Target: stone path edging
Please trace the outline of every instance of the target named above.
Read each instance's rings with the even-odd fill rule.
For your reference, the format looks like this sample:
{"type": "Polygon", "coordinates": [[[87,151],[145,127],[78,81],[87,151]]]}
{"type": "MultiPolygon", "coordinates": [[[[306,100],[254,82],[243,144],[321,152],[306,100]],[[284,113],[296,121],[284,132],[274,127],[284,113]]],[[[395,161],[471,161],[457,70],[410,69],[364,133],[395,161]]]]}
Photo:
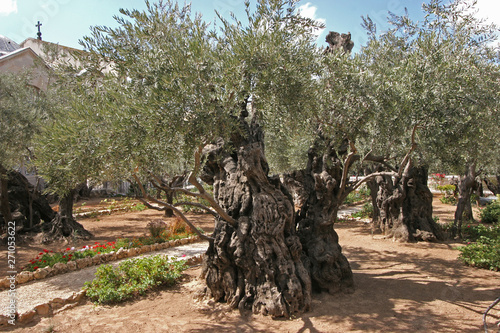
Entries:
{"type": "MultiPolygon", "coordinates": [[[[68,274],[59,273],[43,280],[35,280],[30,283],[26,283],[15,289],[17,305],[17,311],[11,315],[7,306],[5,305],[9,297],[9,290],[3,290],[0,294],[3,303],[0,315],[0,327],[10,326],[9,321],[12,315],[15,319],[15,323],[25,324],[37,318],[55,315],[60,312],[74,307],[84,302],[85,298],[85,290],[82,290],[84,282],[92,280],[98,265],[102,264],[102,261],[89,267],[86,267],[78,271],[65,272],[68,274]],[[47,292],[54,296],[47,299],[47,292]]],[[[187,261],[187,264],[191,266],[200,263],[204,252],[206,251],[207,245],[199,241],[199,237],[191,237],[188,241],[195,244],[188,244],[185,240],[182,246],[178,240],[173,241],[173,246],[163,249],[148,250],[153,251],[144,255],[139,255],[146,252],[147,246],[143,246],[145,252],[127,251],[123,251],[122,258],[118,258],[113,262],[109,263],[116,267],[120,262],[134,256],[141,257],[159,254],[176,257],[187,261]]]]}
{"type": "MultiPolygon", "coordinates": [[[[39,268],[35,272],[23,271],[16,275],[15,286],[35,280],[39,280],[65,273],[82,269],[86,267],[103,264],[104,263],[138,255],[144,253],[151,252],[196,242],[201,241],[200,236],[192,236],[187,238],[174,240],[162,243],[157,243],[136,248],[125,249],[121,248],[116,251],[108,252],[110,253],[97,254],[93,257],[79,259],[65,263],[57,263],[50,267],[39,268]]],[[[0,291],[11,288],[12,281],[7,277],[0,279],[0,291]]]]}

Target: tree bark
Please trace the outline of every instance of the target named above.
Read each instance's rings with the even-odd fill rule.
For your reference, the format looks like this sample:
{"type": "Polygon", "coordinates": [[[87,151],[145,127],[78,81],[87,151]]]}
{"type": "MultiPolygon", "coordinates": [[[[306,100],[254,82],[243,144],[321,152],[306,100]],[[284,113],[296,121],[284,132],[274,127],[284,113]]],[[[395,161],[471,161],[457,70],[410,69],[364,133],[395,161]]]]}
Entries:
{"type": "Polygon", "coordinates": [[[454,221],[452,229],[452,236],[455,237],[457,236],[461,238],[462,236],[461,232],[463,221],[473,220],[471,202],[471,196],[474,189],[476,176],[476,167],[475,163],[471,163],[468,167],[465,175],[461,175],[458,181],[457,190],[458,188],[458,198],[457,207],[455,212],[454,221]]]}
{"type": "MultiPolygon", "coordinates": [[[[366,185],[370,191],[370,197],[373,209],[372,224],[375,225],[379,225],[380,221],[380,210],[378,205],[377,204],[377,197],[379,190],[379,186],[377,182],[376,178],[374,178],[367,181],[366,185]]],[[[383,169],[382,168],[378,169],[372,168],[366,168],[364,171],[365,176],[366,176],[374,172],[383,171],[383,169]]]]}
{"type": "Polygon", "coordinates": [[[338,236],[334,229],[334,224],[336,220],[339,207],[345,196],[339,195],[343,172],[342,163],[331,143],[326,139],[320,136],[308,153],[308,163],[306,169],[303,173],[302,185],[306,200],[296,215],[297,225],[297,230],[303,249],[302,259],[311,277],[313,290],[334,293],[341,291],[352,292],[354,287],[352,272],[349,264],[342,252],[338,236]]]}
{"type": "Polygon", "coordinates": [[[496,180],[496,184],[487,177],[484,177],[483,180],[489,190],[495,195],[499,195],[500,193],[500,175],[497,175],[495,176],[496,180]]]}
{"type": "Polygon", "coordinates": [[[443,240],[444,236],[440,227],[432,218],[432,194],[427,185],[427,180],[428,172],[425,166],[419,167],[410,167],[407,174],[403,173],[401,178],[397,177],[393,178],[389,176],[378,176],[376,179],[378,190],[376,201],[376,205],[380,212],[379,220],[374,221],[374,226],[379,228],[383,233],[396,240],[405,242],[418,241],[430,241],[443,240]]]}
{"type": "Polygon", "coordinates": [[[73,207],[75,191],[74,189],[60,199],[59,206],[59,211],[51,221],[42,225],[42,229],[44,233],[43,242],[45,243],[49,243],[55,240],[71,237],[81,239],[90,239],[93,235],[88,231],[79,223],[73,218],[73,207]]]}
{"type": "Polygon", "coordinates": [[[1,211],[3,218],[3,223],[6,227],[8,222],[12,221],[12,216],[10,208],[9,196],[8,191],[8,179],[7,170],[0,164],[0,201],[1,211]]]}
{"type": "Polygon", "coordinates": [[[214,186],[214,196],[217,202],[236,222],[235,226],[217,217],[213,238],[205,257],[203,272],[207,287],[207,294],[217,301],[225,301],[234,308],[251,309],[255,312],[276,317],[288,317],[292,314],[308,310],[311,304],[311,282],[309,274],[301,260],[302,247],[299,238],[296,234],[294,208],[292,198],[278,177],[268,177],[269,168],[264,155],[263,132],[256,122],[247,123],[242,116],[241,121],[242,134],[234,135],[231,142],[227,145],[223,142],[206,147],[204,152],[207,159],[201,176],[202,180],[214,186]],[[224,149],[233,146],[232,153],[224,149]]]}

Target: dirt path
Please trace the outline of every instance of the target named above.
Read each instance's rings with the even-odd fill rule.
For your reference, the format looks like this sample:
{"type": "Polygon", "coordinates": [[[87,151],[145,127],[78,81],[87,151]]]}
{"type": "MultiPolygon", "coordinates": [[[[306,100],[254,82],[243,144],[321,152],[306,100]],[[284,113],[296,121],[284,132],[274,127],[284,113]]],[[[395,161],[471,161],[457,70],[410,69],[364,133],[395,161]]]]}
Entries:
{"type": "MultiPolygon", "coordinates": [[[[314,294],[311,311],[289,319],[276,320],[247,312],[241,313],[227,309],[226,305],[196,298],[197,292],[202,284],[198,279],[200,268],[189,269],[182,283],[172,288],[165,288],[121,305],[97,307],[89,303],[60,313],[52,317],[39,319],[26,327],[10,328],[16,332],[97,332],[104,331],[127,332],[330,332],[482,332],[482,315],[487,306],[500,295],[500,273],[467,267],[457,260],[458,252],[455,248],[460,243],[418,243],[410,244],[396,243],[373,234],[369,225],[364,222],[337,223],[336,228],[345,254],[350,262],[355,276],[356,290],[353,294],[314,294]]],[[[491,312],[489,322],[490,332],[495,332],[496,322],[500,321],[500,311],[498,307],[491,312]]],[[[442,222],[445,215],[439,215],[442,222]]]]}

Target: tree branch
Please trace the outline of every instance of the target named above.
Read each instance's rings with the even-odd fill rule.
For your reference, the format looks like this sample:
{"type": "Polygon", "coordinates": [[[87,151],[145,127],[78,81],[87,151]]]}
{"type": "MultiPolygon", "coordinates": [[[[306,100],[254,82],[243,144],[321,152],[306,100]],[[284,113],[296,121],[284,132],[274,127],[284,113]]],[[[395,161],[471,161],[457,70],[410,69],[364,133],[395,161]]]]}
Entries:
{"type": "Polygon", "coordinates": [[[402,161],[399,168],[398,173],[398,177],[401,178],[403,174],[403,172],[407,172],[408,162],[410,158],[412,152],[416,149],[417,145],[415,141],[416,130],[420,127],[419,124],[416,124],[413,129],[411,139],[411,145],[410,149],[402,161]]]}
{"type": "Polygon", "coordinates": [[[220,206],[211,195],[208,194],[203,187],[198,181],[196,177],[200,169],[201,163],[201,154],[204,146],[199,146],[198,150],[195,153],[195,166],[193,172],[189,175],[188,179],[191,184],[197,188],[201,197],[209,202],[211,207],[212,206],[222,219],[229,223],[234,227],[237,227],[237,221],[227,214],[220,206]]]}
{"type": "Polygon", "coordinates": [[[398,174],[395,172],[378,172],[376,173],[372,173],[356,182],[353,188],[353,191],[357,190],[362,184],[378,176],[395,176],[398,174]]]}
{"type": "Polygon", "coordinates": [[[351,151],[346,158],[344,164],[341,182],[338,195],[337,197],[340,199],[344,193],[345,191],[346,186],[348,177],[348,173],[351,166],[357,156],[357,150],[354,144],[350,139],[349,141],[349,146],[350,144],[351,151]]]}
{"type": "Polygon", "coordinates": [[[215,217],[219,217],[219,215],[211,209],[208,207],[202,204],[193,202],[189,202],[185,201],[186,202],[178,202],[173,205],[176,207],[186,205],[197,207],[202,209],[209,213],[215,217]]]}
{"type": "MultiPolygon", "coordinates": [[[[148,195],[138,177],[134,174],[133,176],[137,183],[144,197],[151,201],[159,204],[166,208],[171,209],[177,217],[181,218],[200,238],[211,241],[214,241],[214,239],[203,234],[191,223],[181,211],[174,206],[160,200],[154,198],[148,195]]],[[[156,208],[144,199],[142,198],[137,198],[142,202],[149,208],[156,209],[156,208]]]]}

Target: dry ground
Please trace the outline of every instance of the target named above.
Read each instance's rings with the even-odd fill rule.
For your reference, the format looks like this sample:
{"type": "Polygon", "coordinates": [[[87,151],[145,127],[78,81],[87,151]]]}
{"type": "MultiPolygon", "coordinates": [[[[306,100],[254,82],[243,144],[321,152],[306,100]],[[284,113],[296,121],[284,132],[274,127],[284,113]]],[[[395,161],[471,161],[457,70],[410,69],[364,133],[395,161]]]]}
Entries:
{"type": "MultiPolygon", "coordinates": [[[[175,287],[162,289],[122,305],[97,307],[89,303],[37,321],[26,327],[15,327],[15,332],[194,332],[418,332],[482,332],[482,314],[489,304],[500,296],[500,273],[466,267],[457,258],[459,253],[455,248],[459,242],[401,244],[385,239],[380,235],[373,234],[368,224],[353,221],[336,225],[343,251],[349,260],[354,273],[356,291],[352,294],[314,294],[311,311],[292,318],[275,320],[269,317],[229,310],[225,304],[215,304],[210,301],[196,299],[195,295],[203,281],[197,280],[201,269],[197,267],[188,270],[182,282],[175,287]]],[[[96,237],[95,241],[111,240],[115,238],[143,234],[145,226],[149,220],[159,217],[159,213],[149,210],[139,213],[116,214],[81,221],[96,237]]],[[[445,205],[435,200],[434,213],[443,222],[452,221],[454,207],[445,205]]],[[[489,322],[490,332],[499,330],[497,324],[500,319],[500,311],[498,306],[491,311],[489,322]]],[[[211,225],[209,216],[196,217],[208,231],[211,225]]],[[[21,257],[28,256],[39,247],[21,247],[21,257]]],[[[57,248],[67,244],[53,245],[57,248]]]]}

